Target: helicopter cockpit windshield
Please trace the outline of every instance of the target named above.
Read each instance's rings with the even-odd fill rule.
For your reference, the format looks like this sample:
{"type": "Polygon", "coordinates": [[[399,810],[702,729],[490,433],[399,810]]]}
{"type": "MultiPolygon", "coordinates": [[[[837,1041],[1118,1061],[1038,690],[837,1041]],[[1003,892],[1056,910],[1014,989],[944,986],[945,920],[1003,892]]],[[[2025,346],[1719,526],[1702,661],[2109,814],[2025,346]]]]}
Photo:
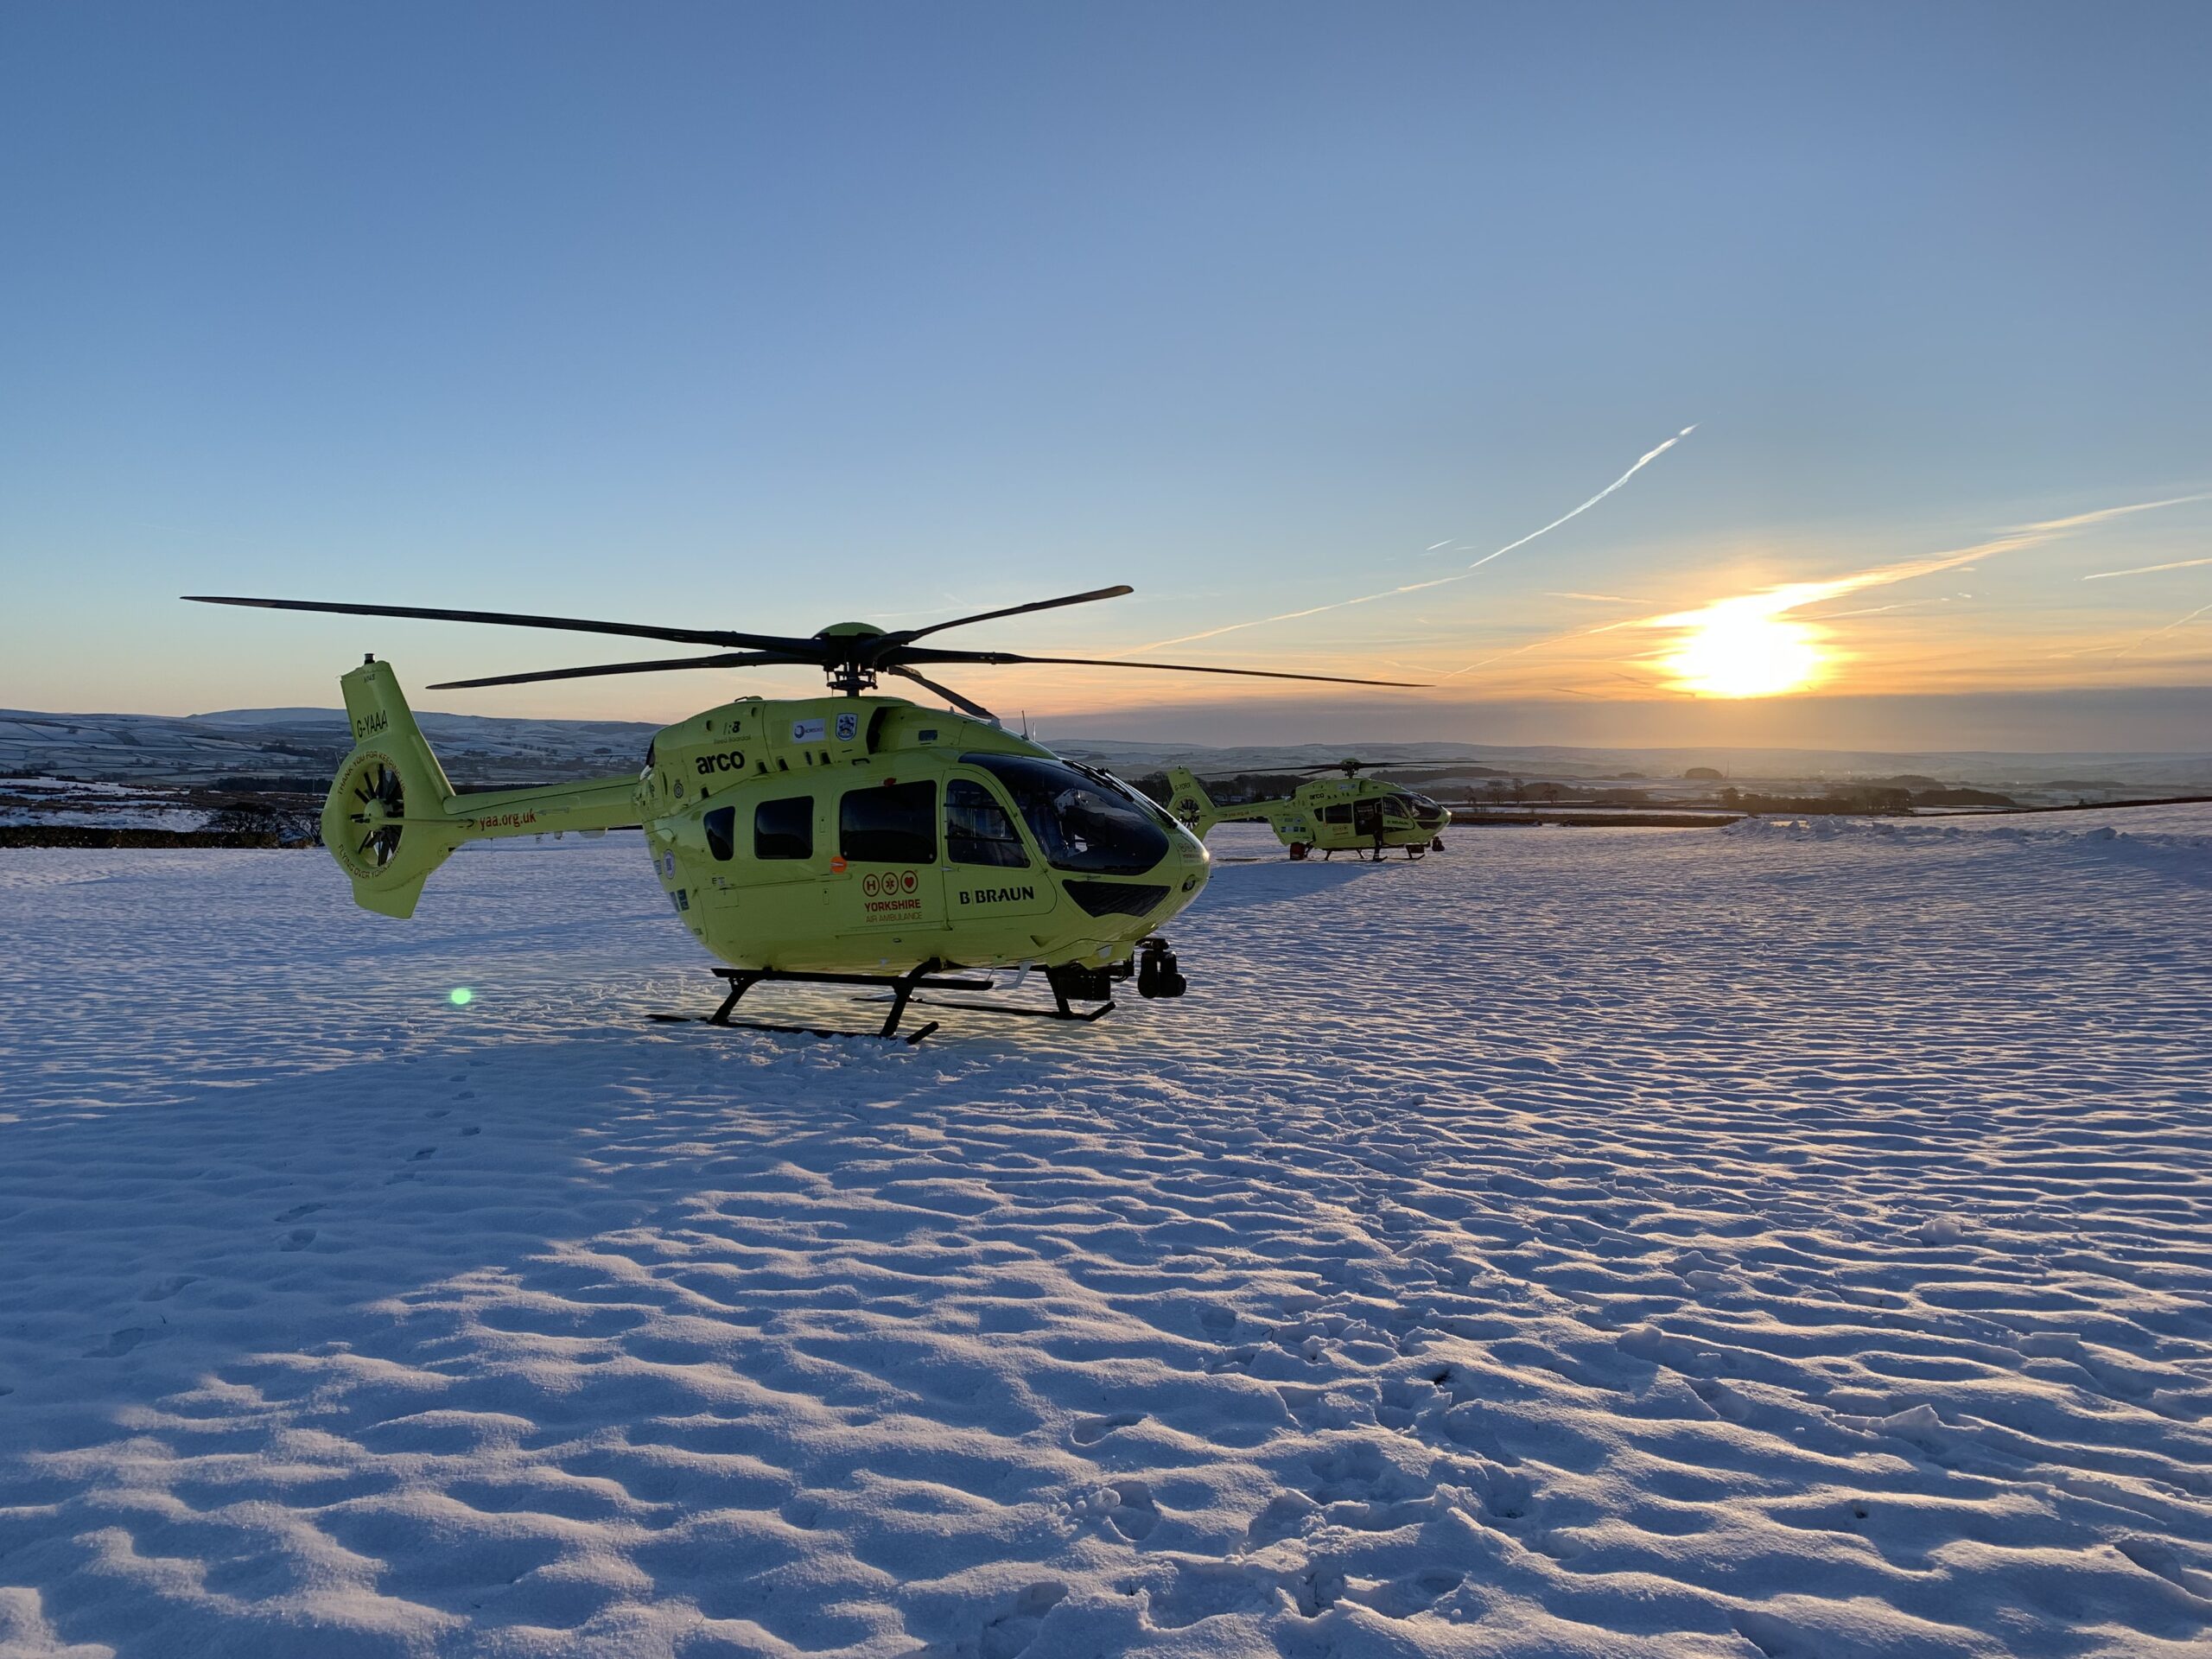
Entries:
{"type": "Polygon", "coordinates": [[[970,753],[963,760],[988,771],[1007,789],[1049,863],[1056,868],[1088,874],[1133,875],[1150,872],[1169,854],[1170,837],[1135,801],[1070,767],[1031,757],[970,753]]]}

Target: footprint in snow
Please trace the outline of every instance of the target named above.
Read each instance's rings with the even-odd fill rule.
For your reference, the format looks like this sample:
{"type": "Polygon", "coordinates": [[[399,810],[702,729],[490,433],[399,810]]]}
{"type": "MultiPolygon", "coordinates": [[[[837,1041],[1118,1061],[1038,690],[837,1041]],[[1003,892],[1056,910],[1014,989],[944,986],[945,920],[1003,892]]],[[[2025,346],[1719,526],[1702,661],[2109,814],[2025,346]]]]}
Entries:
{"type": "Polygon", "coordinates": [[[86,1351],[86,1357],[116,1357],[127,1354],[156,1333],[144,1327],[130,1326],[119,1329],[111,1333],[105,1342],[86,1351]]]}
{"type": "Polygon", "coordinates": [[[2135,1567],[2164,1578],[2200,1600],[2212,1600],[2212,1574],[2188,1565],[2169,1541],[2158,1538],[2128,1535],[2114,1540],[2113,1547],[2135,1567]]]}
{"type": "Polygon", "coordinates": [[[1304,1494],[1286,1490],[1278,1493],[1248,1525],[1248,1548],[1257,1549],[1300,1533],[1306,1525],[1307,1516],[1319,1513],[1319,1506],[1304,1494]]]}
{"type": "Polygon", "coordinates": [[[1030,1649],[1045,1616],[1067,1595],[1066,1585],[1049,1580],[1026,1586],[1016,1597],[1013,1609],[987,1622],[979,1637],[982,1659],[1014,1659],[1030,1649]]]}
{"type": "Polygon", "coordinates": [[[294,1229],[279,1245],[280,1250],[290,1252],[303,1249],[314,1242],[317,1236],[315,1230],[306,1228],[294,1229]]]}
{"type": "Polygon", "coordinates": [[[1719,1416],[1732,1422],[1743,1423],[1749,1418],[1751,1408],[1750,1401],[1723,1382],[1699,1378],[1689,1381],[1689,1388],[1701,1401],[1719,1416]]]}
{"type": "Polygon", "coordinates": [[[1126,1412],[1079,1419],[1071,1430],[1071,1437],[1077,1445],[1092,1445],[1114,1430],[1134,1426],[1144,1421],[1146,1414],[1136,1412],[1126,1412]]]}
{"type": "Polygon", "coordinates": [[[412,1154],[412,1160],[420,1160],[433,1156],[436,1149],[435,1146],[420,1148],[412,1154]]]}
{"type": "Polygon", "coordinates": [[[460,1134],[463,1138],[475,1136],[481,1133],[480,1126],[475,1126],[472,1125],[461,1129],[460,1134]]]}
{"type": "Polygon", "coordinates": [[[160,1281],[142,1292],[139,1300],[150,1302],[168,1300],[193,1282],[196,1282],[198,1275],[189,1274],[175,1274],[160,1281]]]}
{"type": "Polygon", "coordinates": [[[1147,1484],[1140,1481],[1128,1480],[1098,1489],[1073,1505],[1078,1513],[1103,1516],[1109,1527],[1128,1541],[1139,1542],[1156,1529],[1161,1518],[1147,1484]]]}
{"type": "Polygon", "coordinates": [[[318,1202],[302,1202],[272,1218],[278,1224],[286,1224],[299,1220],[326,1207],[324,1204],[318,1202]]]}

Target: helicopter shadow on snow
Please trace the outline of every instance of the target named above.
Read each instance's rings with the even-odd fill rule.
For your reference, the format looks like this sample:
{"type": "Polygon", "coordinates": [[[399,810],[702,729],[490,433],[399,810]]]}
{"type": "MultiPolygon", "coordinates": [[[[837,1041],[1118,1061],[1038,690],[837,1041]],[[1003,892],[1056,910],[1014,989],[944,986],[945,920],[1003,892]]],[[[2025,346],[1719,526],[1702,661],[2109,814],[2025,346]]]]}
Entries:
{"type": "Polygon", "coordinates": [[[1388,879],[1386,873],[1400,872],[1408,861],[1306,861],[1295,862],[1278,856],[1256,862],[1217,859],[1206,888],[1190,908],[1194,918],[1228,910],[1249,908],[1291,900],[1309,899],[1317,893],[1332,892],[1362,879],[1388,879]]]}
{"type": "MultiPolygon", "coordinates": [[[[970,1209],[969,1153],[1014,1141],[1034,1101],[1097,1100],[1096,1055],[1039,1047],[1012,1065],[997,1044],[938,1050],[609,1025],[553,1037],[536,1020],[525,1033],[459,1042],[423,1031],[334,1065],[308,1061],[257,1084],[171,1082],[163,1102],[22,1116],[0,1128],[0,1251],[24,1268],[0,1304],[0,1378],[13,1426],[0,1484],[54,1505],[20,1560],[64,1640],[146,1653],[145,1631],[218,1651],[239,1635],[213,1601],[182,1606],[140,1581],[104,1579],[99,1597],[80,1594],[105,1536],[161,1554],[174,1504],[147,1502],[149,1479],[193,1511],[249,1500],[268,1510],[253,1535],[208,1520],[200,1553],[226,1573],[240,1560],[312,1554],[327,1539],[385,1558],[385,1590],[493,1626],[511,1621],[481,1601],[516,1576],[501,1556],[482,1585],[410,1546],[393,1554],[391,1521],[377,1511],[408,1465],[442,1453],[493,1419],[523,1429],[548,1482],[594,1457],[641,1483],[672,1478],[649,1455],[584,1446],[594,1433],[653,1438],[652,1423],[708,1409],[650,1366],[559,1363],[560,1383],[542,1387],[513,1351],[541,1336],[668,1359],[674,1326],[713,1313],[687,1263],[736,1252],[779,1217],[823,1224],[921,1275],[944,1271],[914,1230],[958,1225],[970,1209]],[[319,1450],[314,1479],[255,1469],[273,1436],[312,1428],[319,1450]],[[984,1115],[976,1148],[947,1129],[984,1115]],[[64,1475],[41,1454],[67,1450],[78,1472],[64,1475]]],[[[779,1375],[791,1354],[737,1303],[698,1354],[749,1375],[779,1375]]],[[[672,1557],[654,1568],[654,1597],[702,1595],[722,1567],[672,1557]]],[[[661,1520],[717,1501],[680,1487],[656,1492],[661,1520]]],[[[827,1273],[830,1301],[885,1294],[827,1273]]]]}

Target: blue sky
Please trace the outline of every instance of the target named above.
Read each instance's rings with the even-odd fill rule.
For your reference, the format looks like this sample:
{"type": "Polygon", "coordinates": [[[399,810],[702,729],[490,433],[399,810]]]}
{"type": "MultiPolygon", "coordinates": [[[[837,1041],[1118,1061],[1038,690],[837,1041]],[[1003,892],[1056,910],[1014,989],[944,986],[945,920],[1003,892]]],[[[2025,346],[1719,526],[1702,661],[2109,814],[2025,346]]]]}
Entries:
{"type": "MultiPolygon", "coordinates": [[[[846,617],[908,620],[1126,580],[1136,597],[973,635],[975,644],[1104,654],[1428,579],[1556,518],[1683,426],[1698,430],[1595,508],[1458,584],[1175,647],[1198,661],[1424,677],[1512,652],[1418,697],[1313,699],[1168,677],[974,671],[962,689],[1091,729],[1255,737],[1384,729],[1480,740],[1490,725],[1605,741],[1605,721],[1656,734],[1714,718],[1649,665],[1662,639],[1577,632],[1993,543],[2015,528],[2211,489],[2212,8],[2140,6],[13,6],[0,16],[0,550],[8,572],[0,704],[161,711],[333,701],[332,675],[373,647],[410,682],[632,655],[556,636],[217,612],[175,603],[188,590],[472,606],[791,632],[846,617]]],[[[1828,678],[1758,713],[1815,744],[1830,698],[1896,698],[1902,742],[1945,697],[2063,696],[2112,748],[2171,746],[2154,709],[2212,709],[2212,617],[2155,634],[2211,593],[2212,508],[2191,503],[2111,518],[1837,603],[1913,607],[1827,625],[1828,678]],[[2082,575],[2171,562],[2184,568],[2084,584],[2082,575]]],[[[735,691],[737,677],[692,674],[429,698],[476,711],[672,718],[735,691]]],[[[810,690],[780,671],[744,690],[810,690]]]]}

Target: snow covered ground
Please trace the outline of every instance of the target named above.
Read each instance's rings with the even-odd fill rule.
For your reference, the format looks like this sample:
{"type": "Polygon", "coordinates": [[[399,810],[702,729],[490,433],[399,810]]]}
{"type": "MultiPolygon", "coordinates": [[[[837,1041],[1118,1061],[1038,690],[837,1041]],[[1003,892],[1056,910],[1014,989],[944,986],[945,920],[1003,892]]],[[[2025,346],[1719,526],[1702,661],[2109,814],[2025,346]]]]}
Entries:
{"type": "MultiPolygon", "coordinates": [[[[2212,815],[2202,810],[2104,840],[2074,822],[1732,831],[1466,830],[1421,864],[1228,862],[1176,936],[1193,994],[1079,1028],[960,1016],[918,1050],[650,1025],[648,1010],[712,1006],[703,961],[668,916],[634,837],[467,851],[438,874],[411,924],[359,913],[319,853],[0,852],[0,1652],[17,1656],[1055,1655],[2203,1656],[2212,1639],[2212,815]]],[[[1238,830],[1220,851],[1271,851],[1265,831],[1238,830]]]]}

